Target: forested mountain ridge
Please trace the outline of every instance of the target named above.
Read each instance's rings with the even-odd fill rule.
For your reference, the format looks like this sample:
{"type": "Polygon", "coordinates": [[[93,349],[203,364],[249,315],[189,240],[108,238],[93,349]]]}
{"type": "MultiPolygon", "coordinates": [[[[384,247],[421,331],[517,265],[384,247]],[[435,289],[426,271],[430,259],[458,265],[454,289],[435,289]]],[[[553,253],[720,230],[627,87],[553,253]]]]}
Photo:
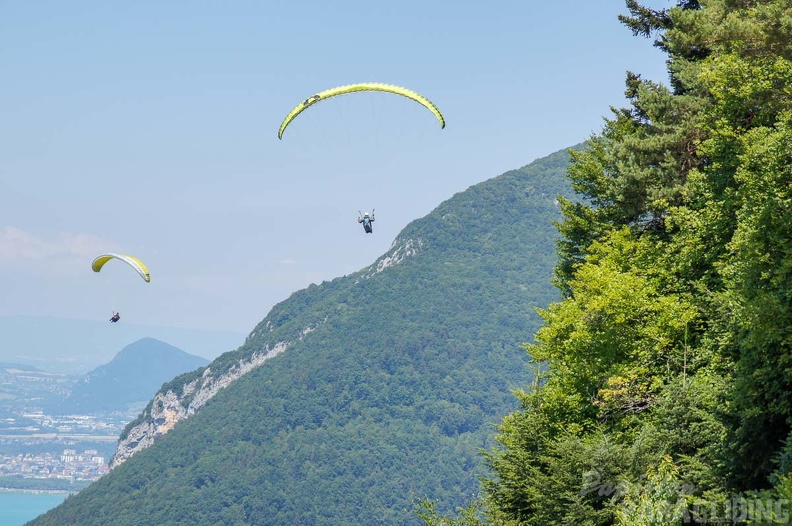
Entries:
{"type": "Polygon", "coordinates": [[[540,322],[534,311],[558,298],[550,283],[555,258],[553,221],[559,219],[558,195],[572,195],[564,176],[569,154],[563,151],[474,186],[444,202],[431,213],[405,227],[386,254],[359,272],[301,290],[273,308],[238,350],[222,355],[205,369],[183,375],[166,384],[148,408],[126,431],[127,436],[147,425],[154,435],[160,422],[171,430],[118,466],[109,475],[32,523],[41,524],[244,524],[416,524],[412,506],[424,494],[439,498],[441,508],[452,509],[477,491],[483,468],[479,449],[488,445],[494,423],[516,405],[510,390],[531,382],[522,342],[529,340],[540,322]],[[172,411],[163,416],[166,402],[173,404],[172,411]]]}

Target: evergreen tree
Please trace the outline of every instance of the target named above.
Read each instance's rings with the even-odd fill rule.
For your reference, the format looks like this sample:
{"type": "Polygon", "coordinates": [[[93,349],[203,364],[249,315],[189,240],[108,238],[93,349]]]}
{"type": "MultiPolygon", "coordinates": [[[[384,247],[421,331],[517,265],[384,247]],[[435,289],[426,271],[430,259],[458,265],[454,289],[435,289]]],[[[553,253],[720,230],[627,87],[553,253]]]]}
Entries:
{"type": "Polygon", "coordinates": [[[628,0],[629,14],[620,18],[636,36],[655,37],[655,44],[666,52],[670,87],[627,73],[628,108],[616,109],[600,134],[591,138],[582,152],[574,152],[569,175],[581,200],[564,200],[555,281],[564,299],[542,312],[544,324],[527,350],[546,369],[546,377],[530,391],[517,393],[522,407],[499,425],[498,446],[485,455],[494,475],[484,481],[488,522],[530,524],[677,524],[692,514],[698,501],[717,502],[736,494],[790,495],[790,446],[785,446],[792,419],[792,139],[792,7],[787,0],[680,2],[670,9],[652,10],[628,0]]]}

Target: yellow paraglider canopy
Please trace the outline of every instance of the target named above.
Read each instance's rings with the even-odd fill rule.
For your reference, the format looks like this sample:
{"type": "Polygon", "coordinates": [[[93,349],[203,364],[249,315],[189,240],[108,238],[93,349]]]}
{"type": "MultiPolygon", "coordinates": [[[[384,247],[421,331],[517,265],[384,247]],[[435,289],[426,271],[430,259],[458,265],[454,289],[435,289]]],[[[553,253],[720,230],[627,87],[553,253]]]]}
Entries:
{"type": "Polygon", "coordinates": [[[281,139],[286,128],[299,114],[309,107],[318,102],[339,95],[364,91],[378,91],[391,93],[403,96],[417,102],[431,111],[440,122],[441,128],[445,128],[445,120],[442,114],[439,110],[430,100],[416,92],[405,88],[389,84],[379,83],[358,83],[333,88],[320,92],[304,100],[288,113],[281,125],[277,136],[281,139]]]}
{"type": "Polygon", "coordinates": [[[94,272],[99,272],[106,263],[112,259],[118,259],[128,264],[148,283],[150,280],[149,270],[144,263],[135,257],[129,255],[125,255],[112,253],[107,253],[97,256],[94,260],[91,267],[94,272]]]}

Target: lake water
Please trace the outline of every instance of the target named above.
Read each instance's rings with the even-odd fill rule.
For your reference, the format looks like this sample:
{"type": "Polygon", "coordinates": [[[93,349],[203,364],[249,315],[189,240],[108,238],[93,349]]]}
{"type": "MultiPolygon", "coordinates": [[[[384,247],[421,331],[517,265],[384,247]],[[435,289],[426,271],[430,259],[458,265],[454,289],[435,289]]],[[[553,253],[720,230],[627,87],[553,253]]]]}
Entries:
{"type": "Polygon", "coordinates": [[[20,526],[31,520],[41,514],[55,507],[64,501],[69,493],[42,493],[15,491],[0,491],[0,526],[20,526]]]}

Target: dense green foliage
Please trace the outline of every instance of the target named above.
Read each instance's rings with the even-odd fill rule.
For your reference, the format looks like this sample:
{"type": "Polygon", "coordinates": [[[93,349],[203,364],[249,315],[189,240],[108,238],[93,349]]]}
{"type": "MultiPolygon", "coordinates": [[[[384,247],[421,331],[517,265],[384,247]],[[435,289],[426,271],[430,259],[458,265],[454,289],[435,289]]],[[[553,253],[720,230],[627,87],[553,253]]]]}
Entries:
{"type": "Polygon", "coordinates": [[[629,525],[733,522],[759,524],[789,520],[792,491],[792,260],[792,7],[788,0],[686,0],[667,10],[654,11],[629,0],[630,14],[621,18],[636,35],[652,36],[668,56],[670,88],[627,74],[628,109],[616,109],[600,134],[591,138],[583,152],[574,153],[569,175],[581,201],[564,201],[555,279],[564,299],[542,312],[544,323],[529,351],[547,372],[534,389],[519,394],[521,409],[505,418],[498,428],[498,445],[486,455],[494,474],[484,482],[486,522],[493,524],[570,525],[629,525]]]}
{"type": "MultiPolygon", "coordinates": [[[[361,272],[303,289],[272,309],[239,350],[225,354],[209,366],[216,373],[280,342],[290,342],[288,349],[219,392],[203,409],[78,495],[31,523],[37,525],[261,525],[420,524],[413,503],[427,494],[436,499],[438,513],[463,505],[479,488],[478,477],[486,472],[479,449],[490,447],[494,424],[518,407],[510,390],[531,381],[525,352],[520,347],[542,322],[534,310],[560,298],[551,284],[556,231],[551,222],[561,219],[557,195],[573,195],[564,177],[570,154],[561,151],[523,168],[486,181],[452,197],[427,216],[406,226],[385,256],[361,272]]],[[[200,372],[180,376],[164,387],[177,388],[198,377],[200,372]]]]}
{"type": "Polygon", "coordinates": [[[165,382],[179,374],[197,369],[208,364],[208,360],[185,352],[171,345],[152,338],[144,338],[126,346],[110,362],[95,369],[83,377],[74,387],[68,397],[61,401],[53,412],[62,414],[75,413],[85,414],[100,411],[125,411],[131,403],[149,400],[165,382]]]}

